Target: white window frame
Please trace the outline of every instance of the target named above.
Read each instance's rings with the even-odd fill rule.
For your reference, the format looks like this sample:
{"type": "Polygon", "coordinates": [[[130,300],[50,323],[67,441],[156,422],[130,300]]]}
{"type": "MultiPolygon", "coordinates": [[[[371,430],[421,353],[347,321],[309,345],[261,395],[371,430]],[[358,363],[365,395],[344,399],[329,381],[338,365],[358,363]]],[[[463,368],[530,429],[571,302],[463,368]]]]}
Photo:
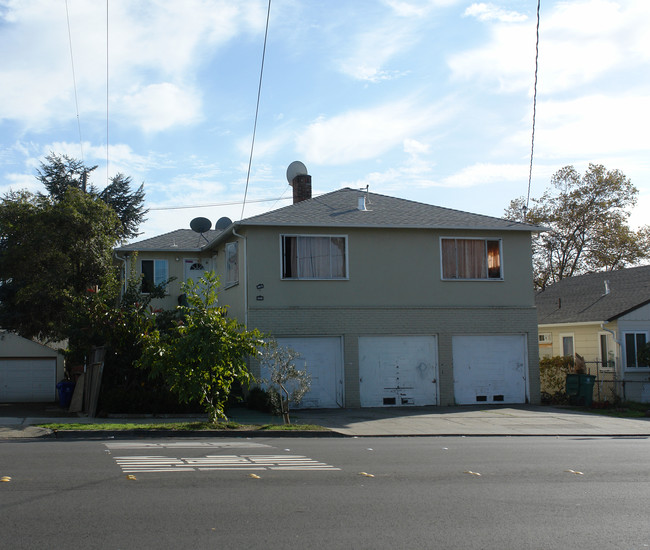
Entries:
{"type": "MultiPolygon", "coordinates": [[[[335,234],[280,234],[280,276],[282,280],[291,281],[299,280],[304,281],[340,281],[349,280],[349,255],[348,236],[335,234]],[[285,237],[297,238],[316,238],[343,239],[344,243],[344,265],[345,275],[342,277],[285,277],[285,237]]],[[[331,260],[330,262],[330,274],[331,272],[331,260]]]]}
{"type": "Polygon", "coordinates": [[[565,356],[564,351],[564,338],[571,338],[572,342],[573,354],[568,356],[575,357],[576,350],[575,347],[575,337],[574,333],[560,333],[559,336],[560,356],[565,356]]]}
{"type": "MultiPolygon", "coordinates": [[[[482,281],[480,282],[490,281],[495,282],[504,280],[503,242],[502,238],[496,237],[452,236],[441,236],[439,239],[440,261],[440,276],[442,281],[482,281]],[[461,240],[480,241],[485,241],[485,255],[486,277],[477,278],[444,277],[444,260],[443,241],[452,240],[457,241],[461,240]],[[488,255],[487,246],[488,241],[498,242],[499,246],[499,277],[489,277],[488,255]]],[[[456,266],[456,273],[458,273],[458,260],[457,253],[455,258],[456,266]]]]}
{"type": "Polygon", "coordinates": [[[611,334],[607,332],[601,331],[598,334],[598,353],[600,364],[600,370],[613,371],[616,365],[616,356],[615,347],[616,345],[611,334]],[[612,357],[612,365],[609,364],[609,357],[603,357],[602,341],[602,337],[606,337],[606,347],[607,355],[612,357]]]}
{"type": "Polygon", "coordinates": [[[238,241],[225,243],[225,289],[230,288],[239,284],[239,250],[238,241]],[[230,261],[232,257],[236,258],[234,262],[230,261]]]}
{"type": "MultiPolygon", "coordinates": [[[[142,277],[142,294],[150,294],[144,291],[144,279],[143,262],[153,262],[153,285],[156,286],[169,280],[169,261],[166,259],[145,258],[139,260],[140,264],[140,273],[142,277]],[[164,264],[164,269],[160,269],[164,264]]],[[[168,288],[165,289],[166,295],[168,292],[168,288]]]]}
{"type": "MultiPolygon", "coordinates": [[[[637,334],[643,334],[645,337],[645,342],[646,344],[650,343],[649,332],[642,330],[628,330],[622,332],[621,338],[623,351],[622,356],[626,370],[637,372],[650,370],[650,365],[646,366],[629,366],[627,359],[627,335],[635,335],[635,341],[637,334]]],[[[638,353],[638,350],[634,350],[638,353]]],[[[635,346],[636,348],[636,341],[635,346]]]]}

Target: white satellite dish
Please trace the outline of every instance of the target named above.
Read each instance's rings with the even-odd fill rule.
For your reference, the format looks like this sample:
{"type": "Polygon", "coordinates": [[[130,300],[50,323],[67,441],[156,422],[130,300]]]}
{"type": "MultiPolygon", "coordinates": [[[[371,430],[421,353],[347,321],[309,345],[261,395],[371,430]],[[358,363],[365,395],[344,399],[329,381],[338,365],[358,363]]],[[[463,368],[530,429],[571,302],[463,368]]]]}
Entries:
{"type": "Polygon", "coordinates": [[[293,161],[287,168],[286,176],[289,184],[292,184],[295,178],[300,175],[309,175],[306,166],[302,162],[298,161],[293,161]]]}

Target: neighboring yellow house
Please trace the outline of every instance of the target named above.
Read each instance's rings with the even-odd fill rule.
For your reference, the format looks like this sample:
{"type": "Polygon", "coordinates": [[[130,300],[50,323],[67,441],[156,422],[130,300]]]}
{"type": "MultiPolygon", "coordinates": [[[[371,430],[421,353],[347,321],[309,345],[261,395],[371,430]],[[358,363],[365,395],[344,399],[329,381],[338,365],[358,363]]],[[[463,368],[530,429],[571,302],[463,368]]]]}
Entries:
{"type": "Polygon", "coordinates": [[[584,357],[590,373],[597,376],[603,398],[609,398],[609,393],[613,392],[622,399],[645,402],[650,402],[650,365],[642,364],[637,357],[637,351],[650,340],[650,265],[614,271],[596,273],[564,279],[551,285],[537,295],[535,299],[538,312],[539,332],[539,352],[541,357],[578,354],[584,357]]]}
{"type": "MultiPolygon", "coordinates": [[[[215,270],[222,283],[220,302],[229,306],[229,314],[249,327],[255,327],[298,351],[312,378],[312,389],[302,401],[302,407],[357,407],[472,404],[540,403],[536,313],[532,285],[531,233],[541,229],[534,226],[346,188],[311,198],[311,176],[302,173],[292,180],[295,204],[233,223],[202,240],[197,233],[175,232],[120,248],[116,253],[128,263],[137,250],[140,271],[155,282],[169,275],[178,277],[169,287],[169,295],[160,305],[168,306],[178,304],[180,282],[193,276],[192,266],[215,270]]],[[[260,367],[253,365],[255,376],[260,367]]]]}

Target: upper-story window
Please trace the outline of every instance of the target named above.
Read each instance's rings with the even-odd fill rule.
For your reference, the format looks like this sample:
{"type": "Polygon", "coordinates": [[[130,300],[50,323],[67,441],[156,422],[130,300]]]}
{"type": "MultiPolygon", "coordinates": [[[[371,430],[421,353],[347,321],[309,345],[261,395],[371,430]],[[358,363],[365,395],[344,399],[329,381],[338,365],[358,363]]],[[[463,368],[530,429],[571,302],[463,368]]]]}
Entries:
{"type": "Polygon", "coordinates": [[[647,340],[647,332],[629,332],[624,334],[625,356],[625,364],[626,368],[646,368],[650,367],[648,364],[639,358],[639,352],[645,347],[647,340]]]}
{"type": "Polygon", "coordinates": [[[226,243],[225,248],[226,262],[226,275],[225,286],[228,287],[238,284],[239,280],[239,265],[238,242],[232,242],[230,243],[226,243]]]}
{"type": "Polygon", "coordinates": [[[282,279],[347,279],[347,237],[339,236],[281,235],[282,247],[282,279]]]}
{"type": "Polygon", "coordinates": [[[480,279],[497,280],[503,279],[502,262],[501,239],[496,239],[441,238],[442,279],[482,280],[480,279]]]}
{"type": "Polygon", "coordinates": [[[167,260],[149,260],[143,259],[141,262],[142,284],[142,293],[150,293],[154,287],[167,282],[168,278],[168,264],[167,260]]]}

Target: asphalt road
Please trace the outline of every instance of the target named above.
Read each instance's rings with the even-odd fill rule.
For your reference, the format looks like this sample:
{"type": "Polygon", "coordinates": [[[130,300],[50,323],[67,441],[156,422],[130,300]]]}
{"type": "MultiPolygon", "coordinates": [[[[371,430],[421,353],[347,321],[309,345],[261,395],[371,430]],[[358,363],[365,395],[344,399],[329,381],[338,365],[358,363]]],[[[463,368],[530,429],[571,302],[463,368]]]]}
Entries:
{"type": "Polygon", "coordinates": [[[0,477],[9,476],[11,481],[0,482],[0,548],[202,549],[337,548],[373,549],[394,548],[524,549],[559,548],[583,549],[649,548],[650,442],[645,438],[546,438],[401,437],[336,439],[304,438],[235,439],[209,438],[193,441],[184,439],[34,440],[0,442],[0,477]]]}

